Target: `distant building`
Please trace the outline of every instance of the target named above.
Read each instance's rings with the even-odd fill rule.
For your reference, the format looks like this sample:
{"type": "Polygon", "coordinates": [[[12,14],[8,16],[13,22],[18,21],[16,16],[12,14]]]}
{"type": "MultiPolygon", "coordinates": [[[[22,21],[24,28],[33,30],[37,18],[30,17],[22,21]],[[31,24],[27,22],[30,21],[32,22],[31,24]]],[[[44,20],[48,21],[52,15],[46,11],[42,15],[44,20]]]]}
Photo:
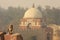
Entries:
{"type": "Polygon", "coordinates": [[[53,35],[53,40],[60,40],[60,26],[59,25],[51,24],[53,25],[48,25],[49,28],[50,26],[53,30],[53,34],[52,37],[53,35]]]}
{"type": "Polygon", "coordinates": [[[36,30],[40,28],[41,26],[42,19],[42,15],[40,11],[37,9],[33,7],[33,8],[28,9],[25,13],[24,17],[21,19],[20,20],[20,29],[24,30],[28,30],[26,29],[31,28],[33,30],[35,30],[36,28],[36,30]]]}
{"type": "Polygon", "coordinates": [[[24,37],[23,36],[24,40],[52,40],[53,31],[52,28],[46,26],[44,23],[43,19],[42,14],[38,9],[34,7],[34,4],[33,7],[29,9],[25,12],[24,16],[21,20],[20,18],[20,22],[19,26],[21,27],[19,27],[22,32],[22,33],[24,37]]]}

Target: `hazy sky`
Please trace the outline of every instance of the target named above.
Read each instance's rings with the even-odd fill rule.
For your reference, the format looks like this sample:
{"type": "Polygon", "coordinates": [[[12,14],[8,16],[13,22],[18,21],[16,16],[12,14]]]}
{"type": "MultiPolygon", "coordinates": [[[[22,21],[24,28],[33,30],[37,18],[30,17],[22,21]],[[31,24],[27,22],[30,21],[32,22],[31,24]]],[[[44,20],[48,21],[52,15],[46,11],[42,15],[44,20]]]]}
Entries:
{"type": "Polygon", "coordinates": [[[56,7],[60,7],[60,0],[0,0],[0,6],[4,8],[7,8],[9,6],[18,7],[19,6],[27,8],[25,7],[31,7],[34,2],[36,6],[41,5],[43,8],[45,5],[49,5],[53,7],[53,6],[56,7]]]}

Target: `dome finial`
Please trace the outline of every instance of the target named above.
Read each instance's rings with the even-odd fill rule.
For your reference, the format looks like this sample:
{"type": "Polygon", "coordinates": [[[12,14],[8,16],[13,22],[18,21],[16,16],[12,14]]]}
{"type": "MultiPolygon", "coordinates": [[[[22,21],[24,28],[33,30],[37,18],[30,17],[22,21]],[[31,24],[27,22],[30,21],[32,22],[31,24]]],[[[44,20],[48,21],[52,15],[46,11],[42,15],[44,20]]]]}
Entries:
{"type": "Polygon", "coordinates": [[[32,7],[34,8],[35,6],[34,2],[32,7]]]}

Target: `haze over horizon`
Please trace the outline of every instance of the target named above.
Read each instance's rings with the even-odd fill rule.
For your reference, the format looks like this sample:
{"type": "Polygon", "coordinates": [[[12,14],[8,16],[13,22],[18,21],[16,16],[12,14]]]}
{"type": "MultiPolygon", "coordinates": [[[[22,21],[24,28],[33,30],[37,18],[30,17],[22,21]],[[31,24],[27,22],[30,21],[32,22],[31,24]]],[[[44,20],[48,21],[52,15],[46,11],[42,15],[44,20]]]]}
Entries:
{"type": "Polygon", "coordinates": [[[21,7],[27,8],[28,6],[28,8],[31,7],[33,3],[37,6],[39,6],[39,5],[43,7],[46,7],[44,6],[48,5],[52,7],[55,7],[60,8],[60,4],[59,6],[60,2],[60,0],[0,0],[0,6],[3,8],[8,8],[9,6],[16,7],[20,6],[21,7]]]}

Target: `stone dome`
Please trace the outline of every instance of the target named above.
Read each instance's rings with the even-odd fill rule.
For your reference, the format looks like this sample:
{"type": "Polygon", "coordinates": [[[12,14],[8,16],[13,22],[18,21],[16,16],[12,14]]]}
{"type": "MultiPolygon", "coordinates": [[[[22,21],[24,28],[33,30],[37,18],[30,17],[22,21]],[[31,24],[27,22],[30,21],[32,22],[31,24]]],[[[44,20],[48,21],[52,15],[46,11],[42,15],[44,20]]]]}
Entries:
{"type": "Polygon", "coordinates": [[[35,8],[30,8],[32,9],[28,9],[25,13],[24,17],[22,18],[42,18],[42,14],[39,10],[35,8]]]}

